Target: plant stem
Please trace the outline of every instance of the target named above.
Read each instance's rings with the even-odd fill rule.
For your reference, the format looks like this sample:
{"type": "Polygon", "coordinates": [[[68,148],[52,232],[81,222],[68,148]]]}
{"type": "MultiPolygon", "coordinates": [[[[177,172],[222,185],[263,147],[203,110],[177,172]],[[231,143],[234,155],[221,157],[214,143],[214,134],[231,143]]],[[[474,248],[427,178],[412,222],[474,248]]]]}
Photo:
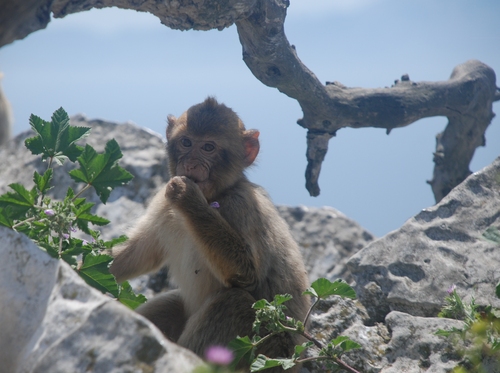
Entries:
{"type": "Polygon", "coordinates": [[[314,357],[310,357],[302,359],[297,359],[297,363],[301,363],[309,361],[326,360],[334,360],[336,364],[340,366],[344,369],[352,373],[362,373],[351,367],[340,359],[341,358],[326,356],[312,356],[314,357]]]}
{"type": "Polygon", "coordinates": [[[58,256],[60,260],[62,256],[62,246],[63,238],[62,233],[59,233],[59,241],[58,256]]]}
{"type": "MultiPolygon", "coordinates": [[[[334,360],[336,364],[340,366],[344,369],[352,373],[360,373],[360,372],[351,367],[340,359],[341,358],[336,357],[324,356],[326,357],[317,356],[316,357],[312,357],[299,360],[300,362],[304,361],[313,360],[322,360],[329,359],[334,360]]],[[[324,348],[323,344],[306,332],[305,331],[301,333],[299,333],[303,336],[314,343],[314,345],[320,349],[324,348]]]]}
{"type": "Polygon", "coordinates": [[[259,345],[268,339],[275,335],[281,333],[279,332],[273,332],[269,334],[260,339],[259,341],[254,344],[254,348],[255,347],[259,345]]]}
{"type": "Polygon", "coordinates": [[[299,334],[303,335],[302,336],[314,343],[314,345],[320,349],[324,348],[323,344],[316,339],[312,336],[306,332],[305,331],[299,334]]]}
{"type": "Polygon", "coordinates": [[[304,320],[304,326],[308,325],[307,324],[307,322],[313,309],[318,303],[320,299],[321,298],[317,298],[316,300],[311,306],[308,311],[304,320]]]}
{"type": "Polygon", "coordinates": [[[361,373],[344,362],[341,359],[336,357],[332,357],[333,360],[340,366],[344,369],[352,373],[361,373]]]}
{"type": "Polygon", "coordinates": [[[80,190],[73,198],[72,201],[75,201],[80,195],[91,187],[91,184],[88,184],[80,190]]]}
{"type": "Polygon", "coordinates": [[[29,218],[25,220],[19,222],[12,226],[13,231],[14,230],[18,227],[24,224],[35,220],[36,218],[34,217],[30,217],[32,218],[29,218]]]}

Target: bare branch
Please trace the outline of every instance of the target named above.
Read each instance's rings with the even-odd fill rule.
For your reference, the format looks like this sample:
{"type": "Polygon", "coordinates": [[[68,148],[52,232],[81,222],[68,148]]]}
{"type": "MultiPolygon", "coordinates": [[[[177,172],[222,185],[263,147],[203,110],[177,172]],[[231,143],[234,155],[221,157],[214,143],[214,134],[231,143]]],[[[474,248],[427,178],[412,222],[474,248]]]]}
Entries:
{"type": "Polygon", "coordinates": [[[173,29],[184,30],[194,29],[198,30],[223,29],[232,25],[235,21],[248,17],[252,12],[257,0],[207,0],[202,1],[192,0],[167,0],[163,1],[151,0],[83,0],[79,1],[67,0],[1,0],[0,5],[0,47],[14,41],[25,37],[32,32],[45,28],[50,21],[51,11],[55,18],[62,18],[69,14],[85,11],[95,8],[117,7],[151,13],[159,18],[162,24],[173,29]]]}
{"type": "Polygon", "coordinates": [[[439,135],[435,158],[436,166],[431,184],[437,202],[470,174],[468,167],[476,147],[484,144],[484,132],[493,117],[492,102],[498,99],[499,94],[494,71],[480,61],[469,61],[456,67],[448,81],[438,82],[412,82],[406,74],[390,88],[369,89],[361,88],[348,88],[337,82],[322,84],[316,77],[299,59],[294,47],[290,45],[284,32],[284,22],[288,0],[262,1],[258,2],[253,15],[236,22],[243,49],[243,59],[255,76],[265,84],[276,88],[299,102],[304,115],[297,123],[309,130],[307,155],[306,186],[311,195],[315,196],[319,194],[318,178],[322,162],[327,151],[328,141],[342,127],[360,128],[365,127],[385,128],[388,134],[394,128],[406,126],[422,118],[436,116],[445,116],[449,118],[447,129],[439,135]]]}

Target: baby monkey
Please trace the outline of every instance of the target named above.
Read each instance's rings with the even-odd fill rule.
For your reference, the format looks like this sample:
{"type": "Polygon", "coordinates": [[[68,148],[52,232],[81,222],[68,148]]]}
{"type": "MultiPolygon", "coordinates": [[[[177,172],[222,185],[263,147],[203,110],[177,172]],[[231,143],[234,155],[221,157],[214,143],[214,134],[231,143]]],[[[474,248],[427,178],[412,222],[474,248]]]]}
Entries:
{"type": "MultiPolygon", "coordinates": [[[[178,289],[161,294],[138,308],[137,312],[149,319],[171,340],[202,356],[209,345],[226,345],[237,336],[251,335],[255,312],[251,307],[255,301],[264,298],[271,301],[276,294],[291,294],[294,298],[286,303],[288,316],[303,320],[309,307],[309,298],[300,295],[308,286],[308,279],[299,249],[288,228],[264,190],[247,179],[243,171],[253,163],[259,151],[259,131],[246,130],[242,122],[233,110],[209,97],[205,101],[190,108],[178,118],[169,115],[166,133],[170,178],[165,188],[154,197],[146,212],[129,233],[129,241],[113,249],[114,260],[110,269],[119,282],[156,270],[165,265],[178,289]]],[[[276,337],[259,351],[271,357],[290,357],[298,340],[288,334],[276,337]]]]}

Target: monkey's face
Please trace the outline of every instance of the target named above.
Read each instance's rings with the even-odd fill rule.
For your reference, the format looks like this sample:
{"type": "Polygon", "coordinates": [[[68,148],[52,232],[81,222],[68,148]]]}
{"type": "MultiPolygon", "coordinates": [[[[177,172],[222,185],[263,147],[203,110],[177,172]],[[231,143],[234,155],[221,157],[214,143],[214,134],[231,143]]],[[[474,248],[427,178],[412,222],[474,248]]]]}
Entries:
{"type": "Polygon", "coordinates": [[[219,155],[220,149],[214,140],[183,135],[177,142],[176,140],[177,159],[175,172],[177,176],[185,176],[194,181],[200,188],[206,197],[213,186],[213,182],[210,178],[211,169],[216,162],[219,155]]]}
{"type": "Polygon", "coordinates": [[[200,188],[207,200],[213,200],[220,193],[232,186],[244,176],[243,172],[245,168],[252,164],[259,151],[258,130],[246,130],[243,124],[234,111],[222,104],[218,104],[214,98],[208,98],[202,103],[194,106],[177,118],[169,115],[166,134],[171,176],[184,176],[194,181],[200,188]]]}

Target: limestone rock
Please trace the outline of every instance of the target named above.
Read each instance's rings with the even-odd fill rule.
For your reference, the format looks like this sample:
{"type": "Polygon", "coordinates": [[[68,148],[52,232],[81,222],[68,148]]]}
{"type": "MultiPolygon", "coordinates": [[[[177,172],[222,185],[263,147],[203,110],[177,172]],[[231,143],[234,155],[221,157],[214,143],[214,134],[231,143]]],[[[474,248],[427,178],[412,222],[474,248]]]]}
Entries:
{"type": "Polygon", "coordinates": [[[170,342],[148,321],[114,300],[91,288],[64,262],[53,259],[37,247],[26,237],[0,226],[0,241],[2,245],[0,252],[0,323],[2,330],[0,337],[0,371],[8,373],[60,373],[90,371],[98,373],[137,371],[191,372],[194,367],[201,364],[201,360],[192,353],[170,342]]]}
{"type": "Polygon", "coordinates": [[[495,297],[495,287],[500,280],[500,246],[494,235],[499,233],[500,223],[500,158],[496,158],[492,165],[470,176],[466,180],[451,191],[440,203],[421,212],[406,222],[401,228],[370,244],[351,258],[348,265],[356,281],[356,290],[361,301],[366,307],[373,321],[382,321],[391,310],[405,312],[415,316],[435,316],[441,307],[447,290],[452,284],[456,285],[458,293],[462,295],[474,296],[478,303],[500,306],[499,299],[495,297]]]}
{"type": "Polygon", "coordinates": [[[305,261],[311,283],[321,277],[325,277],[332,281],[341,278],[349,283],[352,282],[352,277],[346,265],[348,259],[374,239],[373,235],[364,229],[355,222],[336,209],[329,207],[318,208],[301,206],[295,207],[279,206],[278,210],[290,227],[292,234],[299,245],[305,261]]]}

